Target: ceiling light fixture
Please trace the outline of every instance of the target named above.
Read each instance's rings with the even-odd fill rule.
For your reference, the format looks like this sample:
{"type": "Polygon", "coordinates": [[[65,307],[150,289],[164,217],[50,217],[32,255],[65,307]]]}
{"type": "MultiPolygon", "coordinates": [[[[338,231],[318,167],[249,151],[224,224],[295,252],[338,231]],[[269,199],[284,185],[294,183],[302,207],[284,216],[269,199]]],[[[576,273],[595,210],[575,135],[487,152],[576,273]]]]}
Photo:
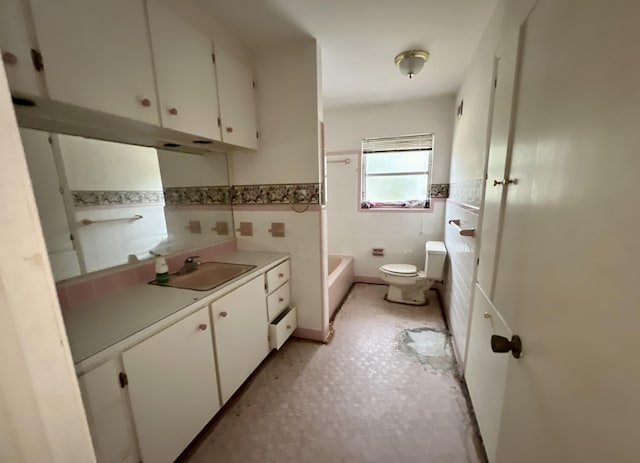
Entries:
{"type": "Polygon", "coordinates": [[[395,58],[395,64],[403,75],[407,75],[410,79],[421,70],[431,54],[424,50],[409,50],[398,54],[395,58]]]}

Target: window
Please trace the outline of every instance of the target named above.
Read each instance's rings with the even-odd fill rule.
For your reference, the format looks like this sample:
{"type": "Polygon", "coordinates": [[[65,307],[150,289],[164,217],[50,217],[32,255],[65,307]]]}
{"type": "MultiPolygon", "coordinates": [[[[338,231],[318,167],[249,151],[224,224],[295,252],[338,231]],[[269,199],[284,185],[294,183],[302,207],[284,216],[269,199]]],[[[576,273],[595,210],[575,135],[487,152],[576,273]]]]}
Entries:
{"type": "Polygon", "coordinates": [[[366,138],[362,140],[362,190],[361,209],[392,208],[428,208],[429,204],[431,155],[433,147],[433,134],[421,134],[408,136],[381,138],[366,138]]]}

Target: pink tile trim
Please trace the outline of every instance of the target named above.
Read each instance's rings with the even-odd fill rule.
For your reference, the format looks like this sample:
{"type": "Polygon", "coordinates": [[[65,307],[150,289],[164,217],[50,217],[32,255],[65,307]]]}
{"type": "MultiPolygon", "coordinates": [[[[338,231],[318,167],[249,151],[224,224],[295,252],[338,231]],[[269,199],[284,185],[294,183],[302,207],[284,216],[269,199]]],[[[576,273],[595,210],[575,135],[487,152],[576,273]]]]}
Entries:
{"type": "Polygon", "coordinates": [[[297,328],[292,335],[298,338],[304,339],[321,342],[326,342],[329,336],[330,328],[328,327],[323,330],[315,330],[303,328],[297,328]]]}
{"type": "Polygon", "coordinates": [[[379,277],[361,276],[356,275],[355,277],[354,275],[354,281],[358,283],[380,284],[387,284],[383,279],[379,277]]]}
{"type": "MultiPolygon", "coordinates": [[[[57,287],[59,301],[62,308],[79,304],[107,295],[111,293],[134,285],[146,283],[155,277],[155,265],[153,261],[149,261],[132,266],[125,266],[94,273],[60,283],[57,287]]],[[[224,242],[201,248],[195,248],[167,257],[169,268],[174,270],[180,267],[187,256],[197,254],[202,261],[212,260],[221,255],[237,251],[237,242],[234,238],[224,242]]]]}
{"type": "Polygon", "coordinates": [[[322,206],[318,204],[309,204],[307,209],[307,204],[246,204],[242,205],[234,205],[232,210],[245,211],[272,211],[293,212],[292,206],[298,211],[305,211],[318,212],[322,210],[322,206]]]}

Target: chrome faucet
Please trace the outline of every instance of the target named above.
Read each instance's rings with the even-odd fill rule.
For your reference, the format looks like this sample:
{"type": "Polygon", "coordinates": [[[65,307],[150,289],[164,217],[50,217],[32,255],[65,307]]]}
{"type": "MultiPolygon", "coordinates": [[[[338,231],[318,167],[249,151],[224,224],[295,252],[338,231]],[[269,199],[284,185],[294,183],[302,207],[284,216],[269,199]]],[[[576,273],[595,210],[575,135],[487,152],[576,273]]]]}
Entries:
{"type": "Polygon", "coordinates": [[[186,258],[182,267],[176,272],[178,275],[182,275],[193,272],[193,271],[197,270],[198,266],[201,262],[194,260],[201,256],[195,255],[194,256],[190,256],[186,258]]]}

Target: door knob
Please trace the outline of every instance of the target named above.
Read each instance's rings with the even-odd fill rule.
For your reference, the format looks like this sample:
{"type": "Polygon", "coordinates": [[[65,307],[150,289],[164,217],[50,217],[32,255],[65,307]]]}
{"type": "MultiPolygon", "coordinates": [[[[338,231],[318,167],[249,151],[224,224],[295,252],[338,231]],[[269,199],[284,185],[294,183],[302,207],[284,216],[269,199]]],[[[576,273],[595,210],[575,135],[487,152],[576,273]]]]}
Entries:
{"type": "Polygon", "coordinates": [[[511,352],[514,358],[520,358],[522,351],[522,343],[520,337],[514,334],[510,340],[505,337],[497,335],[491,335],[491,348],[493,352],[498,353],[502,353],[511,352]]]}

